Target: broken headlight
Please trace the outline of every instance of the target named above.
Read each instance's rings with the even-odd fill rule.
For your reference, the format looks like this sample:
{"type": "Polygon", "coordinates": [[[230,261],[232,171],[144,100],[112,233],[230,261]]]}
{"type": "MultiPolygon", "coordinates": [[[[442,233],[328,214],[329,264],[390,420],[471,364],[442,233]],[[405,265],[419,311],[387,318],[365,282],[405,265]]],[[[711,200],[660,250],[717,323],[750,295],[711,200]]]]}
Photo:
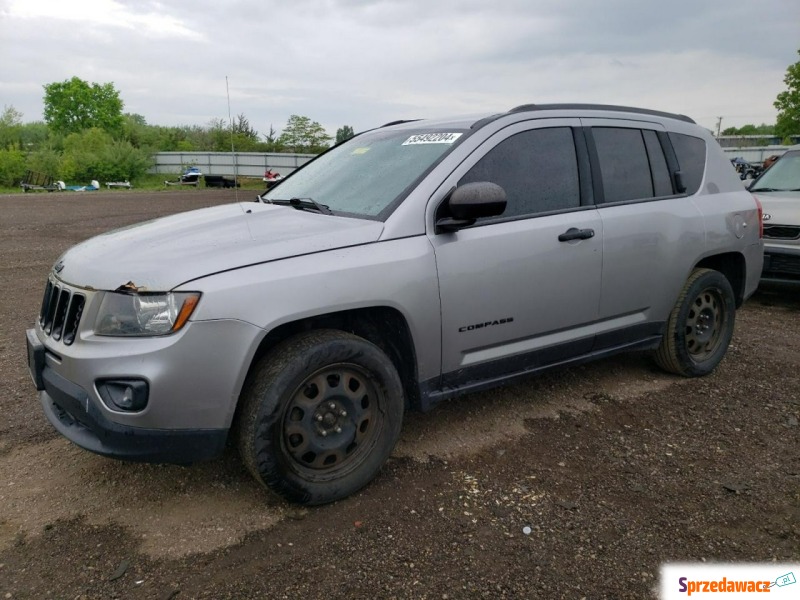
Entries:
{"type": "Polygon", "coordinates": [[[170,334],[180,330],[188,320],[198,303],[201,294],[194,292],[146,293],[128,293],[106,292],[100,306],[94,332],[99,335],[116,336],[153,336],[170,334]]]}

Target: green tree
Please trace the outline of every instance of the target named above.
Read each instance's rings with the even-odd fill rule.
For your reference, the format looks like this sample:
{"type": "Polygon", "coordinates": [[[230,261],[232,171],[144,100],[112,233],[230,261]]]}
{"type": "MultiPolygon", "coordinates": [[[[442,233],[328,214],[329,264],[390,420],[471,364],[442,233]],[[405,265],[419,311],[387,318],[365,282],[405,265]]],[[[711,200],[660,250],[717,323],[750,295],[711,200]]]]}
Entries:
{"type": "Polygon", "coordinates": [[[277,133],[271,123],[267,134],[263,134],[264,140],[262,143],[262,152],[281,152],[285,150],[282,142],[280,142],[277,133]]]}
{"type": "Polygon", "coordinates": [[[118,92],[111,83],[100,84],[87,82],[77,77],[63,82],[57,82],[44,85],[44,119],[55,132],[65,134],[74,133],[94,127],[99,128],[115,135],[122,132],[124,121],[122,113],[123,103],[118,92]]]}
{"type": "Polygon", "coordinates": [[[17,110],[12,106],[6,105],[0,117],[0,148],[8,149],[17,147],[20,143],[20,135],[22,127],[22,113],[17,110]]]}
{"type": "Polygon", "coordinates": [[[739,135],[761,135],[770,136],[774,134],[775,128],[773,125],[769,125],[762,123],[761,125],[747,124],[740,127],[729,127],[722,131],[722,135],[730,136],[739,135]]]}
{"type": "Polygon", "coordinates": [[[208,150],[219,152],[231,151],[231,142],[230,131],[227,126],[227,122],[223,119],[219,118],[213,118],[208,125],[211,146],[208,150]]]}
{"type": "Polygon", "coordinates": [[[291,152],[300,153],[318,153],[326,149],[329,145],[331,138],[325,131],[322,125],[306,116],[291,115],[288,120],[286,126],[277,141],[291,152]]]}
{"type": "Polygon", "coordinates": [[[121,138],[130,142],[133,146],[138,148],[155,147],[158,137],[160,128],[148,125],[144,116],[134,113],[125,113],[123,116],[121,138]]]}
{"type": "Polygon", "coordinates": [[[5,105],[2,114],[0,114],[0,126],[6,127],[22,125],[22,118],[23,114],[12,105],[5,105]]]}
{"type": "Polygon", "coordinates": [[[779,93],[773,106],[778,109],[778,113],[775,131],[779,136],[783,137],[800,134],[800,61],[788,66],[784,82],[788,88],[784,91],[779,93]]]}
{"type": "Polygon", "coordinates": [[[348,125],[345,125],[337,130],[336,134],[335,143],[337,144],[347,140],[351,138],[355,135],[354,131],[352,127],[348,125]]]}
{"type": "Polygon", "coordinates": [[[233,129],[234,134],[251,140],[256,143],[259,139],[259,133],[251,127],[249,121],[244,114],[239,114],[234,120],[232,129],[233,129]]]}
{"type": "Polygon", "coordinates": [[[21,125],[19,131],[20,147],[26,151],[34,151],[43,148],[49,144],[51,140],[51,135],[48,126],[42,121],[26,123],[21,125]]]}

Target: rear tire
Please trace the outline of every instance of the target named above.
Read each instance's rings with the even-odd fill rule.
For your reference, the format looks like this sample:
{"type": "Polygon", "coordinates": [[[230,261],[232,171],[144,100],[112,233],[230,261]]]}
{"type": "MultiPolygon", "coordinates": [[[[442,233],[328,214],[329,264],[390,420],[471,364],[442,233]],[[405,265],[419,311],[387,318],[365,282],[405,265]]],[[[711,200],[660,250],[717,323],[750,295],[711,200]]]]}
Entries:
{"type": "Polygon", "coordinates": [[[668,319],[663,339],[655,354],[656,363],[666,371],[689,377],[706,375],[715,369],[725,355],[733,333],[735,318],[735,301],[733,289],[726,277],[717,271],[702,268],[694,270],[686,282],[668,319]]]}
{"type": "Polygon", "coordinates": [[[395,446],[401,428],[404,406],[402,384],[393,363],[378,347],[362,338],[338,330],[317,330],[300,334],[279,345],[258,362],[245,385],[238,427],[238,446],[243,461],[255,478],[271,490],[289,501],[309,505],[323,504],[344,498],[360,489],[375,477],[395,446]]]}

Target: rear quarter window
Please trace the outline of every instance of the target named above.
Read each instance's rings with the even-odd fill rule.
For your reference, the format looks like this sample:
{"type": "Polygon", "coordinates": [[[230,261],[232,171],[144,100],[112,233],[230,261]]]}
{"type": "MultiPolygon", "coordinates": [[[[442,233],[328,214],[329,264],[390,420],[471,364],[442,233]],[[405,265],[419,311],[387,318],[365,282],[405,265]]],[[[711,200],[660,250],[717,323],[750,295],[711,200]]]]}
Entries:
{"type": "Polygon", "coordinates": [[[698,191],[703,178],[706,162],[706,144],[703,139],[692,136],[670,132],[669,137],[675,151],[684,184],[687,188],[685,194],[693,195],[698,191]]]}

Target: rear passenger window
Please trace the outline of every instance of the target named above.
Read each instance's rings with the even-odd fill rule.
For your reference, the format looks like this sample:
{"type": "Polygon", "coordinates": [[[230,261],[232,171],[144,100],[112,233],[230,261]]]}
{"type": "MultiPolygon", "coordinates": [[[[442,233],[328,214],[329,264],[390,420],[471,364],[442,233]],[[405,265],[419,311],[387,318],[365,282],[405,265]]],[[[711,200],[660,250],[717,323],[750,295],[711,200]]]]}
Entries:
{"type": "Polygon", "coordinates": [[[647,153],[642,133],[639,129],[597,127],[592,129],[595,145],[598,155],[603,184],[605,202],[614,202],[654,197],[653,185],[647,153]]]}
{"type": "Polygon", "coordinates": [[[706,145],[704,139],[677,133],[669,133],[669,137],[676,153],[683,181],[687,189],[686,193],[691,195],[697,192],[702,181],[705,169],[706,155],[706,145]]]}
{"type": "Polygon", "coordinates": [[[642,132],[645,143],[650,164],[650,168],[653,182],[655,197],[668,196],[673,194],[672,184],[665,156],[657,135],[655,131],[649,130],[644,130],[642,132]]]}
{"type": "Polygon", "coordinates": [[[501,142],[480,159],[462,178],[458,185],[483,181],[493,182],[503,187],[507,196],[507,208],[500,218],[529,215],[544,212],[580,207],[580,197],[577,159],[571,127],[526,130],[501,142]]]}

